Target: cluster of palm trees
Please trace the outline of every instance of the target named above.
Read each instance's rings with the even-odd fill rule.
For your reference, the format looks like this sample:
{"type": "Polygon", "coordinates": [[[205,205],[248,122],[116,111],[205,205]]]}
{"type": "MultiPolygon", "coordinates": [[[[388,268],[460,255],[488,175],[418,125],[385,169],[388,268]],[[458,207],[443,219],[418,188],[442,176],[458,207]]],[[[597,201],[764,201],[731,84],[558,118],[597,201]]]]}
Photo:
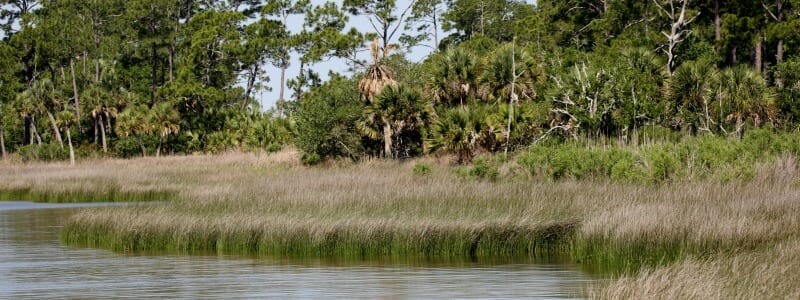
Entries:
{"type": "Polygon", "coordinates": [[[662,60],[650,50],[638,48],[627,48],[609,57],[586,57],[566,64],[552,57],[538,55],[534,58],[531,51],[509,42],[486,54],[461,45],[432,54],[421,66],[423,78],[419,89],[397,81],[384,61],[387,55],[378,55],[381,48],[374,45],[374,61],[358,86],[366,105],[359,128],[362,135],[377,140],[383,139],[382,155],[386,157],[402,157],[401,134],[416,131],[425,152],[441,151],[456,154],[460,163],[468,163],[478,151],[502,151],[536,143],[551,134],[574,138],[582,134],[589,138],[617,136],[627,141],[629,136],[638,136],[637,128],[653,125],[692,132],[741,136],[747,126],[759,127],[766,123],[776,123],[778,113],[775,92],[760,74],[745,66],[719,69],[712,63],[701,60],[684,62],[672,75],[664,73],[662,60]]]}
{"type": "Polygon", "coordinates": [[[496,150],[503,141],[507,147],[518,121],[531,121],[513,108],[520,106],[520,100],[531,100],[536,94],[534,87],[541,77],[532,58],[525,51],[517,51],[512,43],[502,46],[486,59],[481,59],[472,51],[459,47],[434,54],[425,64],[422,90],[396,82],[392,72],[385,63],[387,51],[376,42],[372,43],[373,61],[359,83],[359,89],[366,104],[362,118],[358,125],[361,134],[372,139],[383,141],[382,155],[389,158],[407,156],[409,144],[421,141],[425,152],[442,151],[457,153],[459,162],[466,163],[470,162],[476,151],[481,148],[496,150]]]}

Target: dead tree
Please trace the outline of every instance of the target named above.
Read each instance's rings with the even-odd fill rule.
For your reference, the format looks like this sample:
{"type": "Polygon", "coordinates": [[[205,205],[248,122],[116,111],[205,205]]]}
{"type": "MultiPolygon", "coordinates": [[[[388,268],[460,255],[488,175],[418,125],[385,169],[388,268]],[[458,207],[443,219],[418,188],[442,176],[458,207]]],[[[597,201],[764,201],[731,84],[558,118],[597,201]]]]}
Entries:
{"type": "Polygon", "coordinates": [[[658,0],[653,0],[656,6],[667,16],[671,23],[670,33],[662,32],[662,33],[667,39],[667,44],[661,47],[662,49],[666,46],[665,52],[668,59],[666,67],[670,78],[673,74],[676,55],[675,52],[676,47],[692,32],[686,28],[701,14],[699,12],[693,17],[689,19],[686,18],[688,4],[691,0],[666,0],[668,6],[660,4],[658,0]],[[680,7],[676,7],[677,3],[680,7]]]}

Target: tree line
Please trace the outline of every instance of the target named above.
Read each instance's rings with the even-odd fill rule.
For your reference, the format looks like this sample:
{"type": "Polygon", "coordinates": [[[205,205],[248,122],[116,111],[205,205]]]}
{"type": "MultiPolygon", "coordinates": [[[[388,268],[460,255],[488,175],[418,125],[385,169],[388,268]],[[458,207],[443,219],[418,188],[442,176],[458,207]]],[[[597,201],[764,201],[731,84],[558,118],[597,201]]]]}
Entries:
{"type": "Polygon", "coordinates": [[[580,140],[609,140],[633,145],[675,135],[711,135],[741,137],[747,129],[765,127],[787,131],[796,131],[800,107],[795,99],[800,93],[800,58],[799,54],[800,0],[731,1],[727,0],[539,0],[534,4],[516,0],[353,0],[320,2],[281,0],[202,1],[184,0],[81,1],[73,0],[1,0],[0,5],[0,141],[3,157],[13,152],[25,159],[59,159],[108,155],[120,157],[262,149],[273,151],[291,143],[301,150],[307,163],[340,157],[357,159],[370,156],[402,158],[432,153],[453,153],[465,164],[480,152],[508,152],[538,144],[580,140]],[[314,66],[333,58],[346,63],[349,71],[321,76],[314,66]],[[263,111],[254,95],[264,89],[278,89],[275,109],[263,111]],[[408,61],[408,52],[417,48],[430,48],[431,54],[418,62],[408,61]],[[348,20],[357,17],[368,21],[368,26],[348,27],[348,20]],[[289,28],[290,19],[303,18],[302,28],[289,28]],[[286,76],[290,67],[300,71],[294,79],[286,76]],[[270,71],[281,78],[267,78],[270,71]]]}

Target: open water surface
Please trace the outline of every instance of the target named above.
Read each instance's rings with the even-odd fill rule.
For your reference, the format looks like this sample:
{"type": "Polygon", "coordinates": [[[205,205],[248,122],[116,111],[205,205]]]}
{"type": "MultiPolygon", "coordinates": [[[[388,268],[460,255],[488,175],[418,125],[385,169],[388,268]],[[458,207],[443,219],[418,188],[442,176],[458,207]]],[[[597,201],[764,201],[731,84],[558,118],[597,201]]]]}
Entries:
{"type": "Polygon", "coordinates": [[[63,245],[58,240],[59,231],[64,222],[81,207],[94,206],[99,204],[37,204],[26,202],[0,202],[0,299],[72,299],[146,298],[225,299],[464,299],[486,298],[497,299],[541,299],[580,298],[587,284],[595,279],[568,263],[519,261],[493,262],[406,262],[301,260],[209,255],[169,255],[122,254],[98,249],[75,248],[63,245]]]}

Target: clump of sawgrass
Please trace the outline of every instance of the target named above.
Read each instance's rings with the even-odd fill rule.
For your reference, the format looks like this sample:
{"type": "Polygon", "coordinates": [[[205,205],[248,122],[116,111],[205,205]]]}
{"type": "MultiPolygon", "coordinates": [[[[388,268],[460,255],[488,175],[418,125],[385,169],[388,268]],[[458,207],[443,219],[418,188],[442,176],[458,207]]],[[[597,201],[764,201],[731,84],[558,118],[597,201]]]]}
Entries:
{"type": "Polygon", "coordinates": [[[589,293],[592,298],[603,299],[800,299],[800,242],[795,240],[778,244],[773,248],[753,253],[749,253],[706,259],[690,258],[669,266],[658,268],[646,268],[631,277],[624,277],[614,280],[602,282],[590,288],[589,293]]]}

